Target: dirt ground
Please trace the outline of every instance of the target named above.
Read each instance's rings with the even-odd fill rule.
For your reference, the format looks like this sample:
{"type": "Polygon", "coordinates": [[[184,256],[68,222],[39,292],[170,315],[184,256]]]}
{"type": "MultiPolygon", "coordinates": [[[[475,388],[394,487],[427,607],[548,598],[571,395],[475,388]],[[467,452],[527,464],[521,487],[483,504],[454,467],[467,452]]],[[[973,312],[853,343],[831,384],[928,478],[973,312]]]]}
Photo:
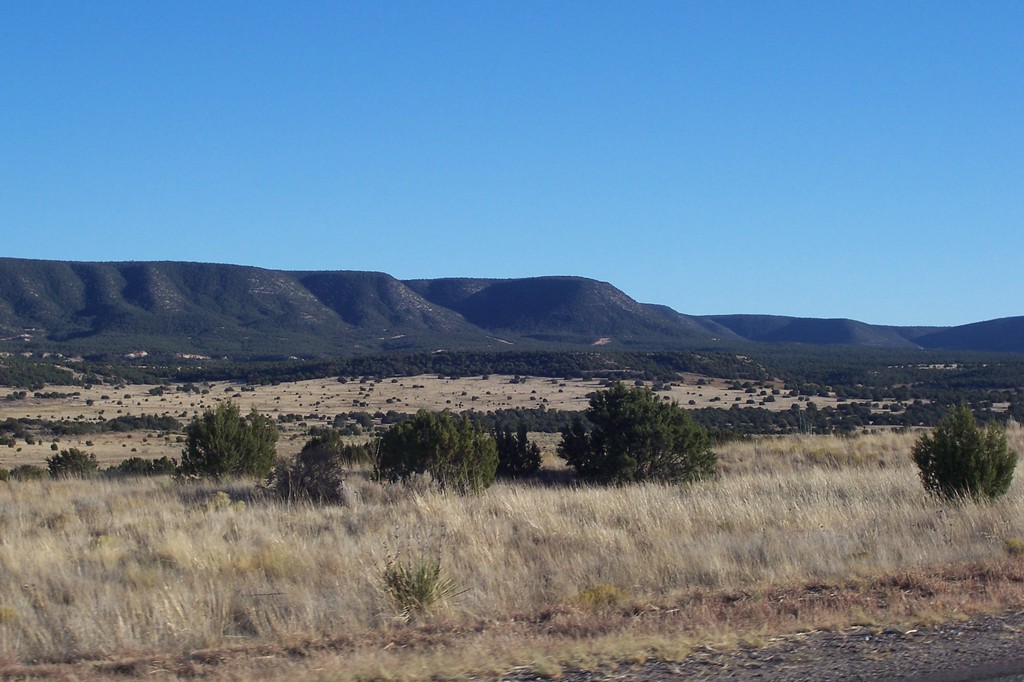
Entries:
{"type": "MultiPolygon", "coordinates": [[[[677,680],[693,680],[749,682],[764,680],[779,682],[831,682],[837,680],[906,680],[910,682],[959,682],[1024,680],[1024,612],[1017,611],[999,616],[983,616],[967,621],[903,630],[897,628],[851,627],[841,631],[819,631],[777,638],[763,646],[746,646],[726,650],[704,647],[680,661],[651,661],[640,663],[608,663],[596,670],[569,670],[560,677],[563,682],[594,682],[598,680],[619,680],[625,682],[647,682],[677,680]]],[[[538,679],[537,675],[512,673],[503,677],[503,682],[525,682],[538,679]]]]}

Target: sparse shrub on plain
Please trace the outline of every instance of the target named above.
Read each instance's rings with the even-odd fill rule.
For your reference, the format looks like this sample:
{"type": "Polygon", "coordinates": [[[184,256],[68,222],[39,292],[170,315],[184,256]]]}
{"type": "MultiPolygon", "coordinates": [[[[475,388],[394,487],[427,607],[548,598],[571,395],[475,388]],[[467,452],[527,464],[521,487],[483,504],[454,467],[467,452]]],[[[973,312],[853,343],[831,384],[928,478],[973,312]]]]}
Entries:
{"type": "Polygon", "coordinates": [[[38,480],[47,478],[49,474],[47,469],[36,465],[24,464],[12,468],[9,473],[10,480],[38,480]]]}
{"type": "Polygon", "coordinates": [[[494,432],[498,455],[498,462],[497,475],[504,477],[526,476],[536,473],[540,468],[542,461],[541,451],[538,445],[528,440],[526,425],[520,425],[515,433],[510,428],[498,429],[494,432]]]}
{"type": "Polygon", "coordinates": [[[328,428],[326,429],[317,429],[309,440],[302,448],[302,452],[317,449],[325,449],[336,453],[340,462],[347,466],[353,466],[372,463],[374,450],[373,446],[369,443],[356,444],[350,443],[345,443],[339,430],[328,428]]]}
{"type": "Polygon", "coordinates": [[[164,456],[157,459],[149,460],[138,457],[131,457],[114,466],[107,468],[105,474],[109,476],[143,476],[174,475],[178,469],[178,465],[175,459],[164,456]]]}
{"type": "Polygon", "coordinates": [[[427,474],[439,489],[464,494],[482,491],[491,485],[495,479],[498,462],[497,448],[493,437],[486,431],[472,423],[466,416],[456,417],[448,410],[438,413],[421,410],[413,419],[397,424],[382,436],[377,448],[374,476],[377,480],[408,483],[415,477],[427,474]]]}
{"type": "Polygon", "coordinates": [[[94,454],[85,452],[76,448],[70,448],[46,459],[48,472],[52,478],[86,478],[96,475],[100,469],[94,454]]]}
{"type": "Polygon", "coordinates": [[[337,453],[325,448],[317,448],[303,451],[291,460],[279,460],[275,466],[272,478],[272,487],[277,496],[288,501],[305,501],[336,504],[344,502],[344,470],[337,453]]]}
{"type": "Polygon", "coordinates": [[[1012,481],[1017,455],[1008,448],[1005,430],[997,425],[991,424],[983,428],[978,425],[970,408],[965,403],[950,409],[941,423],[930,433],[922,435],[913,447],[912,455],[924,487],[931,493],[950,499],[967,498],[978,500],[993,499],[1007,493],[1012,481]]]}
{"type": "Polygon", "coordinates": [[[1009,556],[1016,557],[1024,557],[1024,539],[1017,537],[1004,540],[1004,549],[1009,556]]]}
{"type": "Polygon", "coordinates": [[[283,499],[291,501],[301,500],[322,503],[343,503],[345,498],[344,491],[345,470],[350,466],[371,462],[373,450],[369,444],[345,444],[337,430],[327,429],[314,435],[305,445],[300,453],[293,460],[279,460],[275,467],[272,486],[277,495],[283,499]]]}
{"type": "Polygon", "coordinates": [[[267,478],[273,470],[278,432],[276,424],[253,408],[248,416],[243,418],[236,404],[229,400],[220,403],[213,409],[208,409],[199,417],[194,418],[186,429],[186,442],[179,471],[182,475],[216,478],[231,475],[251,476],[257,478],[267,478]]]}
{"type": "Polygon", "coordinates": [[[585,415],[591,427],[579,419],[563,430],[559,453],[582,479],[608,483],[655,481],[677,483],[697,480],[715,474],[716,460],[707,431],[675,402],[663,402],[649,389],[641,387],[628,388],[620,382],[609,389],[596,392],[590,399],[590,406],[585,415]]]}

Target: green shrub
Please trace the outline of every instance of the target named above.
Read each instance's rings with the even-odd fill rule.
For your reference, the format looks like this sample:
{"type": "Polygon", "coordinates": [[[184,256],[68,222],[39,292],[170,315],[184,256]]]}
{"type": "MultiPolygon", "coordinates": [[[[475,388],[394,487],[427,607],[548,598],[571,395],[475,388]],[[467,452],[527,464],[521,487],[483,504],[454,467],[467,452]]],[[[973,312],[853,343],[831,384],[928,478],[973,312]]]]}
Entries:
{"type": "Polygon", "coordinates": [[[47,469],[35,465],[27,464],[23,464],[10,469],[9,476],[11,480],[39,480],[45,478],[49,475],[47,469]]]}
{"type": "Polygon", "coordinates": [[[99,469],[95,454],[87,453],[76,448],[71,448],[62,451],[46,460],[49,473],[52,478],[86,478],[96,475],[99,469]]]}
{"type": "Polygon", "coordinates": [[[342,434],[339,430],[327,428],[329,429],[317,429],[311,438],[303,447],[302,452],[315,449],[325,449],[335,453],[342,464],[349,466],[372,463],[374,450],[372,445],[368,443],[358,444],[345,443],[342,438],[342,434]]]}
{"type": "Polygon", "coordinates": [[[443,491],[449,490],[462,494],[482,491],[494,482],[498,461],[497,448],[493,437],[486,431],[472,423],[466,416],[456,417],[449,411],[437,413],[421,410],[413,419],[397,424],[380,439],[377,449],[374,476],[377,480],[408,483],[415,477],[428,473],[435,485],[443,491]]]}
{"type": "Polygon", "coordinates": [[[611,389],[596,392],[591,398],[589,408],[585,414],[589,427],[580,418],[563,430],[559,453],[582,479],[608,483],[622,483],[640,481],[684,482],[696,480],[712,475],[715,471],[716,459],[707,433],[678,403],[662,401],[649,389],[641,387],[628,388],[619,381],[611,389]]]}
{"type": "Polygon", "coordinates": [[[1006,493],[1011,484],[1017,457],[1016,453],[1008,449],[1005,430],[994,425],[979,427],[969,407],[962,404],[950,410],[940,424],[929,434],[922,435],[914,446],[912,454],[924,486],[929,492],[947,498],[993,499],[1006,493]]]}
{"type": "Polygon", "coordinates": [[[110,476],[141,476],[174,475],[178,469],[176,460],[165,456],[158,459],[149,460],[138,457],[131,457],[114,466],[108,468],[105,473],[110,476]]]}
{"type": "Polygon", "coordinates": [[[541,452],[537,444],[529,441],[525,424],[520,426],[514,434],[510,428],[498,429],[494,433],[498,456],[498,462],[497,475],[505,477],[526,476],[537,472],[541,465],[541,452]]]}
{"type": "Polygon", "coordinates": [[[201,417],[195,417],[186,429],[186,444],[182,454],[180,470],[181,475],[217,478],[230,475],[239,475],[267,478],[273,469],[275,457],[275,445],[278,435],[276,423],[253,408],[248,417],[243,418],[236,404],[229,400],[218,404],[215,409],[207,409],[201,417]]]}

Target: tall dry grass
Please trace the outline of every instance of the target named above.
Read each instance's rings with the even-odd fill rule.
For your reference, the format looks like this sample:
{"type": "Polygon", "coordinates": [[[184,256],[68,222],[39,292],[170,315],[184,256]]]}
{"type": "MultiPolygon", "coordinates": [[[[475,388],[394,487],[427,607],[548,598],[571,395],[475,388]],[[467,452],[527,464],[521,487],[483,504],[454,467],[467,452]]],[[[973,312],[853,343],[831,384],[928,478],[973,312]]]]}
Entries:
{"type": "MultiPolygon", "coordinates": [[[[633,604],[669,604],[688,589],[741,590],[794,580],[850,578],[962,561],[997,561],[1005,554],[1006,540],[1024,537],[1024,492],[1018,480],[1005,498],[993,504],[946,505],[924,494],[908,455],[913,436],[889,434],[848,439],[777,439],[731,445],[723,455],[726,472],[716,480],[684,487],[641,485],[618,488],[572,488],[500,483],[479,497],[459,497],[378,485],[354,476],[344,506],[289,505],[256,496],[245,483],[223,488],[180,486],[168,480],[13,482],[0,487],[0,657],[9,661],[60,661],[132,650],[186,651],[244,642],[280,642],[309,637],[351,637],[396,626],[394,608],[378,588],[387,561],[436,555],[460,594],[436,616],[448,625],[508,622],[579,602],[596,591],[633,604]]],[[[1010,437],[1018,452],[1024,438],[1017,428],[1010,437]]]]}
{"type": "MultiPolygon", "coordinates": [[[[719,456],[719,471],[725,475],[744,472],[756,472],[780,474],[810,467],[837,468],[910,467],[909,453],[920,431],[884,429],[852,436],[803,434],[780,437],[758,437],[726,443],[716,449],[719,456]]],[[[1012,433],[1017,434],[1022,429],[1014,429],[1012,433]]]]}

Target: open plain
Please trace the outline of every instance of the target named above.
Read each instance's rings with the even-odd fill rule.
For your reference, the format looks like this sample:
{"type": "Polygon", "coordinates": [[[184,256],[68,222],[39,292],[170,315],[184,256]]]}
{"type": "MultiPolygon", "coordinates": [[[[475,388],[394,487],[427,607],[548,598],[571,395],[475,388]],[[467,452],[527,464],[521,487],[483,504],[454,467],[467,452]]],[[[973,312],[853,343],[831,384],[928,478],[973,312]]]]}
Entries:
{"type": "MultiPolygon", "coordinates": [[[[1024,607],[1024,495],[1019,479],[998,503],[946,505],[924,494],[908,454],[916,434],[881,431],[849,437],[817,436],[765,437],[719,445],[719,477],[689,486],[640,485],[612,488],[576,486],[561,476],[533,482],[500,482],[478,497],[450,497],[421,486],[378,485],[359,469],[348,474],[344,504],[325,506],[281,502],[252,480],[186,485],[167,478],[101,480],[9,481],[0,491],[0,676],[75,679],[428,679],[574,677],[580,669],[611,676],[620,668],[640,675],[647,662],[687,665],[717,653],[756,651],[802,632],[914,633],[928,627],[1024,607]],[[408,619],[393,605],[381,580],[388,565],[437,558],[453,590],[433,608],[408,619]]],[[[462,379],[411,377],[382,380],[318,380],[272,386],[213,383],[178,391],[178,386],[49,387],[44,392],[69,396],[3,401],[4,416],[87,421],[145,414],[187,419],[224,397],[271,414],[300,415],[282,422],[281,455],[297,452],[312,425],[329,425],[338,412],[547,406],[551,409],[582,409],[599,383],[491,376],[462,379]]],[[[128,456],[178,456],[182,447],[174,434],[127,432],[60,438],[57,447],[84,447],[108,465],[128,456]]],[[[680,401],[747,400],[750,393],[716,381],[683,381],[663,393],[680,401]]],[[[4,448],[3,466],[42,462],[53,452],[50,441],[4,448]]],[[[702,676],[730,675],[743,665],[725,655],[702,676]]],[[[1008,435],[1015,451],[1024,449],[1024,431],[1013,425],[1008,435]]],[[[557,437],[541,437],[550,469],[557,437]]]]}
{"type": "MultiPolygon", "coordinates": [[[[214,382],[185,386],[147,384],[77,386],[47,386],[39,396],[56,395],[61,397],[36,397],[32,392],[19,400],[0,400],[0,420],[19,418],[92,422],[143,415],[174,417],[185,424],[222,399],[231,399],[245,411],[254,408],[276,419],[290,415],[295,418],[281,420],[280,455],[293,455],[302,447],[310,426],[330,424],[338,414],[360,411],[413,413],[420,409],[461,411],[471,409],[484,412],[505,409],[547,409],[581,411],[587,408],[588,395],[602,386],[603,381],[491,375],[457,378],[424,375],[383,379],[346,378],[344,384],[333,377],[269,385],[247,385],[236,382],[214,382]]],[[[661,385],[658,394],[689,408],[757,404],[779,411],[804,403],[806,399],[779,394],[762,403],[775,386],[759,386],[752,394],[723,379],[685,375],[677,382],[661,385]]],[[[58,448],[76,447],[94,454],[102,465],[111,465],[133,455],[146,458],[179,457],[182,445],[172,436],[148,433],[116,432],[59,438],[58,448]]],[[[16,448],[0,449],[0,466],[10,468],[22,464],[42,464],[51,454],[52,440],[37,440],[34,444],[20,443],[16,448]]],[[[835,397],[814,397],[818,407],[836,404],[835,397]]]]}

